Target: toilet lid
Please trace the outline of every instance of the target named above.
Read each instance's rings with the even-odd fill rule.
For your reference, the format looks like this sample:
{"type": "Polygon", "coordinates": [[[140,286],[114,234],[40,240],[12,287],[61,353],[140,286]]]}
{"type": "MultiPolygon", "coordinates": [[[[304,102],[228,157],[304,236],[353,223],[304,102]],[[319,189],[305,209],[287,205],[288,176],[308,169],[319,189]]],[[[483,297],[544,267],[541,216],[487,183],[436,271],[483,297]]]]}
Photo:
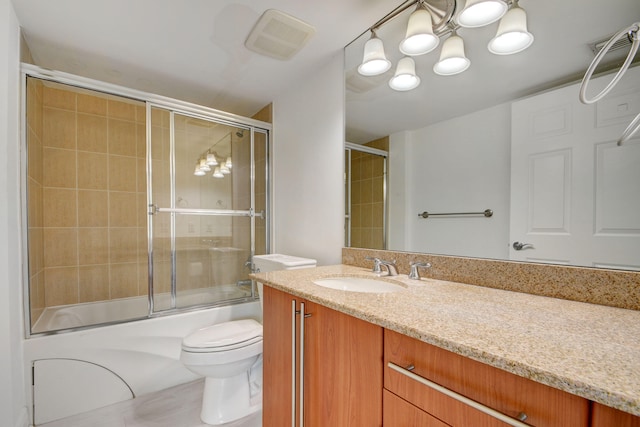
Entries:
{"type": "Polygon", "coordinates": [[[200,329],[189,335],[183,339],[182,348],[194,352],[202,352],[225,351],[250,345],[262,340],[263,328],[261,324],[252,319],[245,319],[234,321],[221,323],[200,329]]]}

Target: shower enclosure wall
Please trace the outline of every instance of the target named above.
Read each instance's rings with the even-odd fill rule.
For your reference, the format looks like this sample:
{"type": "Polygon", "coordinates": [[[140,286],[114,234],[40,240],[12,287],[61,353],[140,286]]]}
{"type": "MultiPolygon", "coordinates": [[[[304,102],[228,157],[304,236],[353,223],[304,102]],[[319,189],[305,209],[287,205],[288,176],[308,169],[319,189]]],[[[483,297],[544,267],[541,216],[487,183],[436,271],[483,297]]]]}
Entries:
{"type": "Polygon", "coordinates": [[[24,205],[28,254],[26,304],[28,335],[141,319],[184,310],[250,301],[256,298],[254,286],[248,278],[254,255],[267,253],[269,245],[268,162],[270,124],[140,92],[51,71],[24,64],[24,73],[25,196],[24,205]]]}
{"type": "Polygon", "coordinates": [[[387,249],[387,172],[388,138],[382,138],[363,145],[345,143],[345,246],[375,249],[387,249]]]}

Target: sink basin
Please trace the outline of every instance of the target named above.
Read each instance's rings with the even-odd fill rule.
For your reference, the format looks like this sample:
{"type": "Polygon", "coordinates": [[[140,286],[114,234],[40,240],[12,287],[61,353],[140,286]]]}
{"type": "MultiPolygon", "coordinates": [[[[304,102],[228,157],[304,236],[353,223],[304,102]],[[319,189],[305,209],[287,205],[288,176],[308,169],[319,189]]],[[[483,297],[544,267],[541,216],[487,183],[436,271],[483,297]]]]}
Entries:
{"type": "Polygon", "coordinates": [[[372,293],[382,293],[397,292],[406,288],[401,285],[392,283],[388,281],[373,278],[351,277],[330,277],[332,278],[319,279],[312,282],[315,284],[324,287],[334,289],[353,292],[372,293]]]}

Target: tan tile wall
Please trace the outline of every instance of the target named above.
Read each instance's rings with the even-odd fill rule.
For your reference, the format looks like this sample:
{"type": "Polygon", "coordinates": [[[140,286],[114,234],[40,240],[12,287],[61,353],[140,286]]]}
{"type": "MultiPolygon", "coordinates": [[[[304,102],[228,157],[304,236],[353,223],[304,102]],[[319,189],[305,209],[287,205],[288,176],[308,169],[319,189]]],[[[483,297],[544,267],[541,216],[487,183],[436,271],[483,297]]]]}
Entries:
{"type": "Polygon", "coordinates": [[[45,307],[44,270],[43,213],[43,145],[42,141],[43,123],[43,85],[41,81],[30,78],[27,85],[27,118],[28,160],[27,187],[29,209],[28,214],[28,245],[29,249],[30,313],[32,324],[39,317],[45,307]]]}
{"type": "MultiPolygon", "coordinates": [[[[384,181],[384,158],[363,152],[351,151],[351,216],[352,220],[351,227],[351,246],[375,249],[384,249],[384,199],[383,195],[384,181]]],[[[388,151],[388,136],[365,144],[370,147],[388,151]]]]}
{"type": "MultiPolygon", "coordinates": [[[[84,91],[78,92],[45,85],[42,91],[42,154],[39,168],[37,158],[29,163],[29,176],[42,174],[41,203],[35,196],[29,200],[30,212],[41,206],[44,296],[40,296],[39,280],[31,284],[32,294],[36,289],[37,307],[43,299],[43,307],[104,300],[147,294],[146,176],[145,108],[143,104],[109,98],[84,91]]],[[[37,153],[39,139],[29,134],[29,153],[37,153]]],[[[30,226],[39,220],[30,218],[30,226]]]]}

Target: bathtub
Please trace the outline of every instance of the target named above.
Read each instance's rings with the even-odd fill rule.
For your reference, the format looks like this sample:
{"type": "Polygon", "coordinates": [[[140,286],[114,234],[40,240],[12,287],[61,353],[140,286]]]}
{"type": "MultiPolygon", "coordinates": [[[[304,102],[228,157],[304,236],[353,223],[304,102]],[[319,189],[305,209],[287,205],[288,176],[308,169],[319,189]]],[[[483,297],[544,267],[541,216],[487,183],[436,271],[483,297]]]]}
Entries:
{"type": "MultiPolygon", "coordinates": [[[[111,300],[49,307],[45,308],[33,325],[32,334],[96,325],[119,322],[135,319],[146,319],[148,314],[148,296],[138,296],[111,300]]],[[[218,286],[182,291],[178,293],[179,306],[186,307],[214,303],[220,301],[226,301],[247,298],[251,291],[232,284],[218,286]]],[[[160,293],[155,296],[154,301],[156,309],[165,309],[169,307],[171,297],[170,293],[160,293]]]]}
{"type": "MultiPolygon", "coordinates": [[[[33,420],[36,425],[84,412],[138,396],[195,380],[196,376],[185,368],[179,360],[182,337],[202,327],[235,319],[250,318],[262,321],[260,306],[258,300],[249,302],[175,314],[159,317],[51,335],[32,336],[24,341],[24,359],[27,384],[33,384],[32,405],[34,409],[33,420]]],[[[50,322],[61,322],[58,326],[64,328],[79,322],[86,324],[85,316],[93,316],[98,321],[114,301],[101,303],[81,304],[57,309],[41,315],[42,325],[56,326],[50,322]]],[[[122,301],[122,314],[136,305],[136,298],[122,301]]]]}

